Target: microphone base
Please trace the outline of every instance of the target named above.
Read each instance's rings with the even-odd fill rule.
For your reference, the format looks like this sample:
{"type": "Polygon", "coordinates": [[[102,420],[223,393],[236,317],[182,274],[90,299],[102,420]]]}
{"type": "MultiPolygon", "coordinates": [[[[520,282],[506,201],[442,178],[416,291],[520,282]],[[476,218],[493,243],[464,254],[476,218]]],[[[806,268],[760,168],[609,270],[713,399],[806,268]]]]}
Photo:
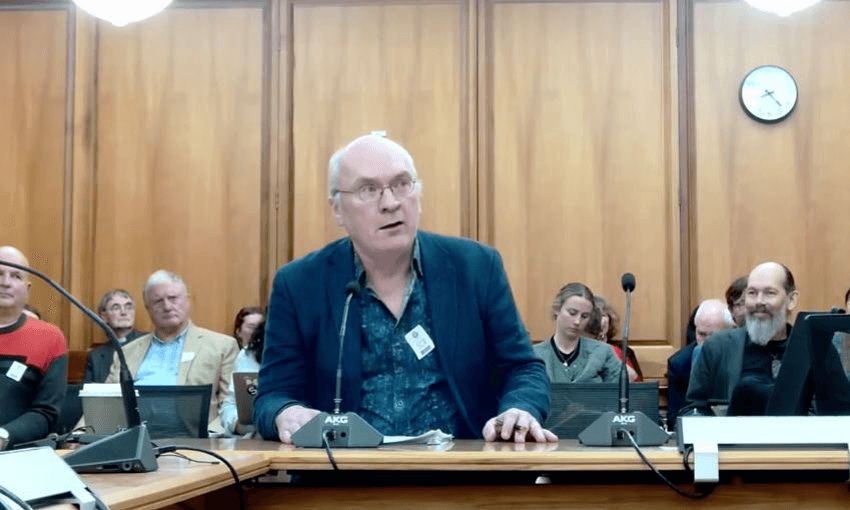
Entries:
{"type": "Polygon", "coordinates": [[[626,434],[630,434],[639,446],[659,446],[664,444],[671,436],[657,424],[640,411],[636,411],[623,414],[616,412],[605,412],[577,436],[582,444],[589,446],[633,446],[626,434]]]}
{"type": "Polygon", "coordinates": [[[356,413],[351,412],[336,414],[321,412],[306,423],[292,435],[293,444],[298,447],[309,447],[318,448],[324,446],[324,438],[327,438],[327,442],[330,447],[343,448],[369,448],[379,446],[383,440],[383,435],[356,413]]]}
{"type": "Polygon", "coordinates": [[[77,473],[145,472],[156,471],[158,466],[146,425],[142,424],[114,434],[72,452],[62,457],[77,473]]]}

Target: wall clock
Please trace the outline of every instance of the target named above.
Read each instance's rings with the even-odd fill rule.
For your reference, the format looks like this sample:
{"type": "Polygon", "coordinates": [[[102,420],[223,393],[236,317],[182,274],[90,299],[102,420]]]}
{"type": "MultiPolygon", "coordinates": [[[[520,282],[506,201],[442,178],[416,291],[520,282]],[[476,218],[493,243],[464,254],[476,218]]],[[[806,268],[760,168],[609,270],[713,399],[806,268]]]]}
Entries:
{"type": "Polygon", "coordinates": [[[757,121],[765,123],[777,123],[788,117],[793,111],[797,103],[798,93],[797,85],[791,74],[783,68],[773,65],[764,65],[753,69],[746,75],[741,84],[739,93],[741,106],[750,117],[757,121]]]}

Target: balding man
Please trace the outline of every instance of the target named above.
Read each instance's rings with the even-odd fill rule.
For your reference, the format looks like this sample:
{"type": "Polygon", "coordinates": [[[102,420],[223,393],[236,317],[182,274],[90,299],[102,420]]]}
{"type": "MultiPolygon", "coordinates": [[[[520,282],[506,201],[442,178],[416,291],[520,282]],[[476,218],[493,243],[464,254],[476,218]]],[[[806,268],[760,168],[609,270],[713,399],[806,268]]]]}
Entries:
{"type": "Polygon", "coordinates": [[[729,415],[758,415],[763,413],[786,347],[788,334],[791,327],[787,317],[797,304],[798,294],[791,271],[781,263],[766,262],[755,267],[749,275],[746,289],[744,293],[746,310],[745,327],[725,331],[715,334],[703,344],[702,351],[692,371],[682,415],[693,413],[707,415],[714,414],[711,408],[712,403],[729,403],[729,415]]]}
{"type": "Polygon", "coordinates": [[[667,420],[670,427],[674,426],[677,415],[685,400],[692,367],[698,358],[704,341],[713,334],[719,331],[736,327],[732,316],[725,302],[718,299],[708,299],[699,304],[694,316],[695,334],[696,341],[684,347],[669,358],[667,371],[668,381],[668,409],[667,420]]]}
{"type": "MultiPolygon", "coordinates": [[[[212,385],[211,401],[209,412],[209,429],[214,432],[224,432],[218,417],[220,404],[227,394],[239,348],[236,340],[232,337],[195,326],[189,318],[190,308],[187,286],[180,276],[170,271],[158,270],[150,276],[143,290],[144,303],[154,326],[154,331],[122,346],[129,369],[137,385],[212,385]]],[[[119,382],[120,364],[116,352],[107,382],[119,382]]]]}
{"type": "MultiPolygon", "coordinates": [[[[0,450],[9,445],[24,443],[45,437],[53,430],[65,397],[68,359],[67,352],[67,342],[62,332],[55,326],[32,318],[23,313],[24,306],[28,299],[31,283],[26,272],[16,268],[0,265],[0,450]]],[[[5,246],[0,248],[0,260],[29,267],[27,258],[16,248],[5,246]]]]}
{"type": "Polygon", "coordinates": [[[329,199],[335,218],[349,236],[282,267],[275,276],[266,326],[266,342],[259,377],[259,392],[254,403],[256,427],[264,437],[290,443],[292,434],[319,412],[333,409],[340,328],[348,282],[357,281],[362,289],[350,305],[343,356],[342,411],[356,411],[384,435],[415,435],[436,428],[460,438],[554,441],[558,438],[540,426],[548,410],[549,383],[542,363],[534,354],[514,302],[501,260],[495,249],[469,240],[418,231],[421,187],[412,158],[400,145],[382,137],[364,136],[352,142],[329,159],[329,199]]]}

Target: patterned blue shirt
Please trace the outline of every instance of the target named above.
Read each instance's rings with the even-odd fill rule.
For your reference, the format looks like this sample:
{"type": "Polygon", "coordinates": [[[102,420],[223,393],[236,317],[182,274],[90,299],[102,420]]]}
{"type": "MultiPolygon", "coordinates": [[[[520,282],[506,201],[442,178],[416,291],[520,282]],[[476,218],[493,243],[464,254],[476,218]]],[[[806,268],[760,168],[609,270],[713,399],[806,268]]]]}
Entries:
{"type": "Polygon", "coordinates": [[[188,328],[187,326],[173,341],[163,342],[154,335],[149,348],[137,371],[135,382],[139,385],[176,385],[178,380],[180,364],[182,360],[184,343],[188,328]]]}
{"type": "Polygon", "coordinates": [[[406,285],[400,317],[396,318],[372,289],[366,285],[366,275],[361,261],[355,252],[355,277],[366,290],[362,293],[361,306],[363,342],[362,349],[362,397],[359,414],[384,435],[418,435],[432,429],[438,429],[454,435],[458,429],[459,411],[439,362],[436,349],[419,360],[404,336],[418,325],[433,339],[433,335],[422,275],[418,240],[414,243],[411,272],[406,285]]]}

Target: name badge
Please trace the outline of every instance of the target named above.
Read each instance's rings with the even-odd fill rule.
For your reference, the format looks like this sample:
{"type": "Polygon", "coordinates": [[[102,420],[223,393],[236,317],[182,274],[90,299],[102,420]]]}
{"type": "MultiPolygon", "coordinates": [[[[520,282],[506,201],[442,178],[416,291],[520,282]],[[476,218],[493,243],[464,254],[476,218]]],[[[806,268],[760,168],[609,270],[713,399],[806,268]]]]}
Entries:
{"type": "Polygon", "coordinates": [[[405,335],[405,339],[412,349],[419,360],[423,358],[433,351],[435,347],[433,341],[421,325],[418,325],[405,335]]]}
{"type": "Polygon", "coordinates": [[[183,352],[181,358],[181,363],[185,363],[190,362],[194,359],[195,355],[195,352],[183,352]]]}
{"type": "Polygon", "coordinates": [[[25,372],[27,366],[17,361],[13,361],[10,367],[6,373],[7,377],[19,383],[25,372]]]}

